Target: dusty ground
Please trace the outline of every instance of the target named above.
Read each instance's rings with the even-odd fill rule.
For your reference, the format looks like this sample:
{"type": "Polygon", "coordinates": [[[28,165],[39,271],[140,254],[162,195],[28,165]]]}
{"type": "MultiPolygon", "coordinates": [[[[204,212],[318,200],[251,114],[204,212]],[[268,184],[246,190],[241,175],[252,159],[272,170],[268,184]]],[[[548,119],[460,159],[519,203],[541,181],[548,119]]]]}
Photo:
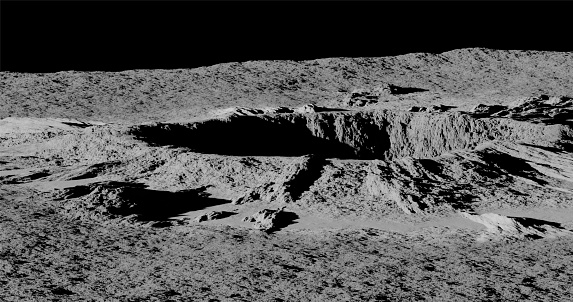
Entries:
{"type": "Polygon", "coordinates": [[[13,301],[396,301],[408,300],[453,301],[573,301],[573,271],[568,267],[573,258],[573,126],[573,59],[571,53],[462,49],[440,54],[412,54],[387,58],[327,59],[302,62],[252,62],[225,64],[190,70],[143,70],[114,73],[63,72],[52,74],[0,73],[0,218],[0,300],[13,301]]]}

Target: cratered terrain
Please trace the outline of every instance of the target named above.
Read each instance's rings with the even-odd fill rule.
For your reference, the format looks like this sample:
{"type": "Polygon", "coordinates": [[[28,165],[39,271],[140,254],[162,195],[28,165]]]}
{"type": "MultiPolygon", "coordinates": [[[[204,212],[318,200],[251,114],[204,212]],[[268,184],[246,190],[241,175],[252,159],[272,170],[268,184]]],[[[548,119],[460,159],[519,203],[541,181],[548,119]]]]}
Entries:
{"type": "Polygon", "coordinates": [[[38,73],[0,72],[0,301],[549,301],[572,301],[573,297],[573,53],[497,50],[474,48],[435,54],[420,53],[378,58],[334,58],[305,61],[255,61],[222,64],[192,69],[38,73]]]}

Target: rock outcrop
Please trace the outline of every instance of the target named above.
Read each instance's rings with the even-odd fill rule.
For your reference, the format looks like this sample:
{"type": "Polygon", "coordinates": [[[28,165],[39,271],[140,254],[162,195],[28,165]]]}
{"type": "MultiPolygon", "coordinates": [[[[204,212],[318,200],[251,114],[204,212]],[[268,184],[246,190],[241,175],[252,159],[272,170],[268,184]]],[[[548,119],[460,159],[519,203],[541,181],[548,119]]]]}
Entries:
{"type": "Polygon", "coordinates": [[[474,116],[481,117],[504,117],[519,120],[537,123],[556,124],[573,124],[573,98],[565,96],[555,96],[542,95],[534,97],[530,97],[519,99],[508,106],[496,105],[490,105],[478,104],[470,111],[474,116]]]}
{"type": "Polygon", "coordinates": [[[313,113],[318,112],[329,111],[333,109],[331,109],[315,105],[316,104],[307,104],[296,108],[284,107],[271,107],[259,108],[237,107],[232,107],[219,110],[216,110],[211,113],[214,117],[221,118],[227,118],[235,116],[251,116],[267,114],[273,114],[296,113],[313,113]]]}
{"type": "Polygon", "coordinates": [[[487,229],[487,233],[482,234],[477,241],[497,240],[506,238],[523,239],[553,238],[566,235],[573,235],[572,231],[564,229],[557,223],[530,218],[518,217],[511,217],[493,213],[477,214],[461,212],[462,216],[473,221],[484,225],[487,229]]]}
{"type": "Polygon", "coordinates": [[[446,167],[441,161],[433,160],[422,161],[409,157],[387,162],[374,160],[371,164],[370,170],[365,179],[365,186],[369,194],[374,197],[380,197],[393,201],[405,214],[420,213],[433,211],[435,206],[444,205],[449,208],[456,209],[464,209],[470,207],[470,199],[471,186],[467,183],[455,179],[445,173],[446,167]]]}
{"type": "Polygon", "coordinates": [[[141,200],[135,198],[144,187],[143,185],[117,182],[101,182],[83,186],[78,186],[65,189],[60,191],[57,199],[62,200],[64,211],[73,217],[82,219],[105,220],[112,220],[121,218],[132,215],[136,215],[138,211],[138,204],[141,200]]]}
{"type": "Polygon", "coordinates": [[[253,223],[253,228],[258,230],[265,231],[271,231],[278,227],[278,223],[281,218],[282,214],[284,214],[284,207],[275,210],[267,209],[263,209],[250,216],[243,219],[244,222],[249,222],[253,223]]]}
{"type": "Polygon", "coordinates": [[[368,88],[364,88],[354,89],[343,98],[342,104],[346,106],[353,106],[362,107],[368,105],[377,103],[385,97],[391,96],[393,93],[393,85],[384,85],[376,87],[370,89],[368,88]]]}
{"type": "Polygon", "coordinates": [[[360,88],[354,89],[343,97],[342,102],[343,106],[356,107],[363,107],[369,105],[396,99],[396,95],[427,91],[426,89],[405,87],[401,87],[391,84],[386,83],[384,84],[368,88],[360,88]]]}
{"type": "Polygon", "coordinates": [[[104,181],[87,185],[71,187],[55,192],[55,199],[65,214],[74,218],[103,222],[139,224],[154,223],[160,223],[164,226],[169,225],[172,217],[195,209],[207,200],[201,189],[175,192],[150,190],[143,184],[112,181],[104,181]]]}
{"type": "Polygon", "coordinates": [[[252,202],[258,200],[263,200],[267,202],[290,203],[295,202],[301,194],[311,186],[314,181],[320,177],[322,167],[324,164],[324,159],[314,155],[307,155],[295,159],[285,168],[280,179],[275,182],[271,182],[265,183],[249,190],[244,194],[233,200],[233,204],[239,205],[252,202]]]}
{"type": "Polygon", "coordinates": [[[214,220],[222,218],[226,216],[226,213],[222,211],[213,211],[197,216],[194,220],[195,222],[199,222],[208,221],[214,220]]]}
{"type": "Polygon", "coordinates": [[[444,112],[450,109],[451,108],[450,106],[446,106],[442,104],[438,105],[434,105],[429,107],[425,107],[415,106],[411,107],[408,111],[413,112],[420,112],[435,113],[439,113],[444,112]]]}

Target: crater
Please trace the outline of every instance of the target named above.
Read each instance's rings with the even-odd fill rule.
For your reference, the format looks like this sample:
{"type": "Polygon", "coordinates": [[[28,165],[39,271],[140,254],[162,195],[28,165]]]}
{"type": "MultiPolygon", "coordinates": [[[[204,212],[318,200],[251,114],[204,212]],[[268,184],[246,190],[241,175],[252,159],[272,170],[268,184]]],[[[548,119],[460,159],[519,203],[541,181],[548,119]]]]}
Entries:
{"type": "Polygon", "coordinates": [[[540,141],[557,142],[573,135],[571,127],[567,125],[553,125],[535,124],[504,118],[477,118],[457,112],[436,114],[430,113],[419,113],[385,110],[378,111],[342,112],[325,112],[302,114],[274,114],[250,116],[236,116],[191,123],[159,123],[135,126],[130,129],[130,133],[139,139],[156,146],[170,146],[180,148],[189,148],[193,152],[234,156],[271,156],[296,157],[308,154],[314,154],[329,158],[352,159],[388,159],[407,156],[423,158],[437,156],[452,150],[473,148],[479,144],[489,140],[540,141]]]}

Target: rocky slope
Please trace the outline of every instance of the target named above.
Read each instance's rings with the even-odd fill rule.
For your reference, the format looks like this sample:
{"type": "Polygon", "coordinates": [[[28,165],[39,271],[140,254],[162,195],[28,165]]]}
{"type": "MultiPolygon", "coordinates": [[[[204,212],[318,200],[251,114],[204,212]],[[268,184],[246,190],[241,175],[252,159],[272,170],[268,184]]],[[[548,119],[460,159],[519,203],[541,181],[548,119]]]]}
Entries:
{"type": "Polygon", "coordinates": [[[36,74],[0,73],[0,119],[9,116],[78,118],[85,120],[136,122],[155,120],[182,119],[204,115],[210,110],[238,106],[252,107],[275,106],[297,106],[309,103],[340,102],[355,89],[370,88],[388,84],[406,88],[415,88],[423,92],[406,94],[389,100],[388,106],[404,108],[421,103],[435,105],[436,101],[447,102],[454,106],[464,105],[470,99],[490,103],[504,103],[507,96],[525,96],[542,94],[561,95],[573,95],[573,66],[572,53],[479,49],[461,49],[438,54],[416,53],[393,57],[369,58],[330,58],[299,62],[289,61],[253,61],[238,63],[227,63],[187,70],[134,70],[119,72],[87,72],[65,71],[49,74],[36,74]]]}

